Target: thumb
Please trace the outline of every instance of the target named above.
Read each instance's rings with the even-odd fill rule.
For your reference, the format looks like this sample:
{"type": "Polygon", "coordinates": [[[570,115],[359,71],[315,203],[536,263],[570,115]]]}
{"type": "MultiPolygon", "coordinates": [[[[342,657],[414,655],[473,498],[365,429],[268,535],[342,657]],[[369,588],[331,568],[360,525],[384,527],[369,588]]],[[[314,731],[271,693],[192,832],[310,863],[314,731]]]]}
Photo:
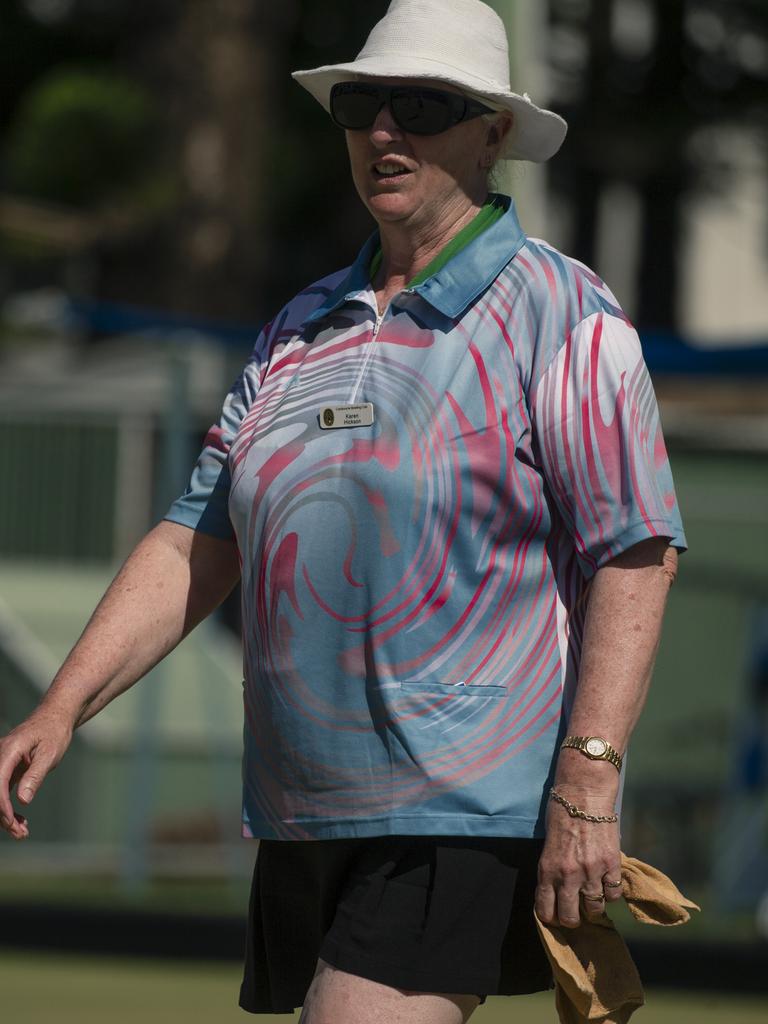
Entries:
{"type": "Polygon", "coordinates": [[[29,804],[32,800],[42,780],[43,779],[31,779],[26,775],[17,789],[17,794],[20,801],[25,804],[29,804]]]}
{"type": "Polygon", "coordinates": [[[17,789],[17,794],[20,801],[25,804],[29,804],[32,800],[52,765],[48,760],[37,754],[19,781],[17,789]]]}

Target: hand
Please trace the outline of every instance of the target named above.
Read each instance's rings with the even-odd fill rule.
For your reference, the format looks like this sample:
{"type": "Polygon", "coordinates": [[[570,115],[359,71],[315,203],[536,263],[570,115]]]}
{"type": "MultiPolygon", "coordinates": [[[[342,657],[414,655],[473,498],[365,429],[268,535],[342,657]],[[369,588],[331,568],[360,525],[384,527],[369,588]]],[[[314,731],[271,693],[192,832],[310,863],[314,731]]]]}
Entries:
{"type": "MultiPolygon", "coordinates": [[[[571,817],[565,807],[550,799],[547,810],[545,844],[539,861],[535,905],[536,912],[543,923],[573,928],[578,926],[582,916],[591,921],[601,917],[607,903],[621,899],[621,887],[608,887],[605,882],[621,880],[619,823],[594,823],[571,817]],[[582,893],[605,895],[603,900],[587,900],[582,893]]],[[[598,792],[587,793],[557,785],[558,791],[570,801],[591,813],[609,815],[613,813],[613,800],[598,792]]]]}
{"type": "Polygon", "coordinates": [[[12,790],[17,787],[18,800],[25,804],[29,804],[46,776],[59,762],[70,744],[73,730],[71,724],[52,712],[39,709],[27,719],[0,740],[0,825],[14,838],[18,840],[29,838],[28,819],[15,811],[11,799],[12,790]]]}

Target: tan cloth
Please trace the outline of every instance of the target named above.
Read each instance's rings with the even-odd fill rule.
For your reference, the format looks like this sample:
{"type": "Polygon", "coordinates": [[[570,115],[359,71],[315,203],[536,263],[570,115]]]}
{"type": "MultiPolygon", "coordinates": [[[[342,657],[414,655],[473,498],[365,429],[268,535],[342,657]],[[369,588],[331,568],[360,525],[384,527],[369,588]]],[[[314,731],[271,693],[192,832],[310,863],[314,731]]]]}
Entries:
{"type": "MultiPolygon", "coordinates": [[[[554,974],[556,1006],[561,1024],[585,1024],[590,1021],[605,1024],[625,1024],[635,1010],[645,1002],[640,978],[625,942],[606,913],[594,921],[583,919],[580,925],[573,929],[543,924],[534,911],[537,926],[554,974]]],[[[622,893],[633,916],[642,923],[672,926],[687,922],[690,918],[689,909],[701,909],[681,893],[666,875],[649,865],[621,853],[622,893]]]]}

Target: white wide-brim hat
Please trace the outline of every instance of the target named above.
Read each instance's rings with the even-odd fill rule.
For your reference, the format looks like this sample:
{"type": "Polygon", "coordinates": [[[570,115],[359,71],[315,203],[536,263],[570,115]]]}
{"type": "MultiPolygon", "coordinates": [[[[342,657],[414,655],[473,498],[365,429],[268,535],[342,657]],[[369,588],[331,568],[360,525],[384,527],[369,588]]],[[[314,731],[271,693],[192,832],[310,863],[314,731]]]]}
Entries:
{"type": "Polygon", "coordinates": [[[567,131],[567,122],[555,112],[538,107],[526,93],[520,95],[511,91],[508,42],[504,23],[496,12],[480,0],[392,0],[386,14],[373,28],[363,48],[354,61],[293,72],[292,77],[305,88],[329,111],[331,89],[334,84],[362,77],[381,78],[420,78],[451,84],[495,109],[511,111],[515,117],[499,158],[543,162],[553,156],[561,146],[567,131]]]}

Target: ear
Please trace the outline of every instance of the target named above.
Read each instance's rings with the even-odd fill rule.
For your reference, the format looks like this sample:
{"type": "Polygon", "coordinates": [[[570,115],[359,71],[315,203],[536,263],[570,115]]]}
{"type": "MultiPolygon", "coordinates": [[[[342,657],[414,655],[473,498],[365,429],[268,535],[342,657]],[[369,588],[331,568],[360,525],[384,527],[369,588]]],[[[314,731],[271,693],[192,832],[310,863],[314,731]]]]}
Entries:
{"type": "Polygon", "coordinates": [[[486,155],[483,161],[483,166],[491,166],[493,163],[504,140],[513,126],[514,118],[511,113],[505,113],[505,115],[495,122],[489,125],[486,140],[486,146],[492,150],[492,153],[486,155]]]}

